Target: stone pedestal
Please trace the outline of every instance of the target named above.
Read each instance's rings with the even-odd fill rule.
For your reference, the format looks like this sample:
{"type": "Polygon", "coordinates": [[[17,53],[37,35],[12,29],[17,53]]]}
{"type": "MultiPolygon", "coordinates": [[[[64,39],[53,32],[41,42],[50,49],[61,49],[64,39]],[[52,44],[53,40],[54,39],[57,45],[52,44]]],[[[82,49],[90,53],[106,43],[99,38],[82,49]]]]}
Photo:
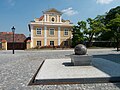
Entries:
{"type": "Polygon", "coordinates": [[[88,55],[74,55],[74,54],[69,57],[71,57],[71,61],[74,65],[75,66],[87,66],[92,64],[92,56],[88,55]]]}

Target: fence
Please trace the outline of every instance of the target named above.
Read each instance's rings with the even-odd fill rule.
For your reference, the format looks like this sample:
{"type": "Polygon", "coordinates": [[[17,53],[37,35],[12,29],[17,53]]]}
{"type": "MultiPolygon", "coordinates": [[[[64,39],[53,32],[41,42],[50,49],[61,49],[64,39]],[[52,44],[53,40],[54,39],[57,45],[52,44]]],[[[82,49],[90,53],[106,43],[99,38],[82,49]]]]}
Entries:
{"type": "MultiPolygon", "coordinates": [[[[95,41],[90,43],[92,43],[92,46],[101,47],[114,47],[114,49],[117,45],[117,42],[107,41],[95,41]]],[[[88,42],[85,42],[85,45],[88,46],[88,42]]],[[[120,46],[120,45],[119,44],[119,46],[120,46]]]]}

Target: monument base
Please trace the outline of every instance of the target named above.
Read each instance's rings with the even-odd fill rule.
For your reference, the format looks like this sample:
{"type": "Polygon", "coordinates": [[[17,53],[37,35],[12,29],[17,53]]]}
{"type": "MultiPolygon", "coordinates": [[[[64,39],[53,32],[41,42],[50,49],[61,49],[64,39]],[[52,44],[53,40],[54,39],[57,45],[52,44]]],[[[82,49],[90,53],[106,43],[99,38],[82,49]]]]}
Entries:
{"type": "Polygon", "coordinates": [[[74,55],[70,55],[71,59],[71,61],[74,65],[75,66],[83,66],[92,65],[92,58],[94,58],[90,55],[76,55],[72,54],[74,55]]]}

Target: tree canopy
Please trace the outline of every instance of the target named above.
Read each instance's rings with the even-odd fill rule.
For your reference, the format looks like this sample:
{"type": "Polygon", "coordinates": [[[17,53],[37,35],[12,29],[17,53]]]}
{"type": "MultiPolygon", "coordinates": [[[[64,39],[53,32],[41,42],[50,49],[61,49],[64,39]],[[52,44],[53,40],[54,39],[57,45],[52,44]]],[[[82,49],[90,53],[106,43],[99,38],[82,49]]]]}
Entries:
{"type": "Polygon", "coordinates": [[[72,32],[73,36],[72,41],[72,45],[73,47],[80,43],[81,42],[82,43],[84,39],[83,36],[82,29],[84,28],[83,25],[84,27],[86,23],[82,21],[78,22],[78,25],[74,26],[73,27],[73,31],[72,32]]]}
{"type": "Polygon", "coordinates": [[[103,22],[103,18],[105,17],[98,15],[100,16],[98,16],[94,19],[88,18],[87,21],[80,21],[79,20],[78,25],[74,26],[73,29],[73,46],[74,46],[79,43],[85,43],[83,42],[88,41],[88,46],[91,46],[91,42],[92,42],[94,36],[98,36],[102,31],[106,30],[105,25],[101,22],[103,22]]]}
{"type": "Polygon", "coordinates": [[[118,6],[118,7],[110,9],[110,11],[104,15],[99,15],[94,18],[95,19],[89,18],[85,21],[78,21],[77,26],[76,24],[73,28],[73,37],[72,42],[73,40],[73,46],[74,46],[79,43],[83,43],[86,39],[88,41],[88,45],[91,46],[91,43],[94,38],[94,37],[98,40],[105,41],[103,40],[107,41],[111,41],[116,40],[117,42],[119,41],[118,38],[120,38],[120,33],[119,35],[120,31],[120,6],[118,6]]]}
{"type": "Polygon", "coordinates": [[[110,40],[111,41],[115,39],[115,33],[117,33],[117,28],[120,27],[120,6],[117,7],[112,9],[107,13],[105,17],[104,22],[108,30],[109,28],[109,31],[107,32],[103,32],[101,35],[101,40],[110,40]]]}

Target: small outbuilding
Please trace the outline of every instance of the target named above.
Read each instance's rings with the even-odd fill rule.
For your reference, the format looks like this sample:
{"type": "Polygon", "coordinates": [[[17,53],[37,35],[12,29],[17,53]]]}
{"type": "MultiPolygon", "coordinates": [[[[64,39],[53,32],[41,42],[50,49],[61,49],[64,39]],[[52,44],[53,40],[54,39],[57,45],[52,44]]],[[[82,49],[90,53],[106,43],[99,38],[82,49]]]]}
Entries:
{"type": "MultiPolygon", "coordinates": [[[[13,33],[11,32],[0,32],[0,48],[6,50],[12,50],[13,48],[13,33]]],[[[14,34],[14,49],[17,50],[22,50],[26,49],[26,44],[25,39],[26,41],[26,36],[23,34],[14,34]]]]}

